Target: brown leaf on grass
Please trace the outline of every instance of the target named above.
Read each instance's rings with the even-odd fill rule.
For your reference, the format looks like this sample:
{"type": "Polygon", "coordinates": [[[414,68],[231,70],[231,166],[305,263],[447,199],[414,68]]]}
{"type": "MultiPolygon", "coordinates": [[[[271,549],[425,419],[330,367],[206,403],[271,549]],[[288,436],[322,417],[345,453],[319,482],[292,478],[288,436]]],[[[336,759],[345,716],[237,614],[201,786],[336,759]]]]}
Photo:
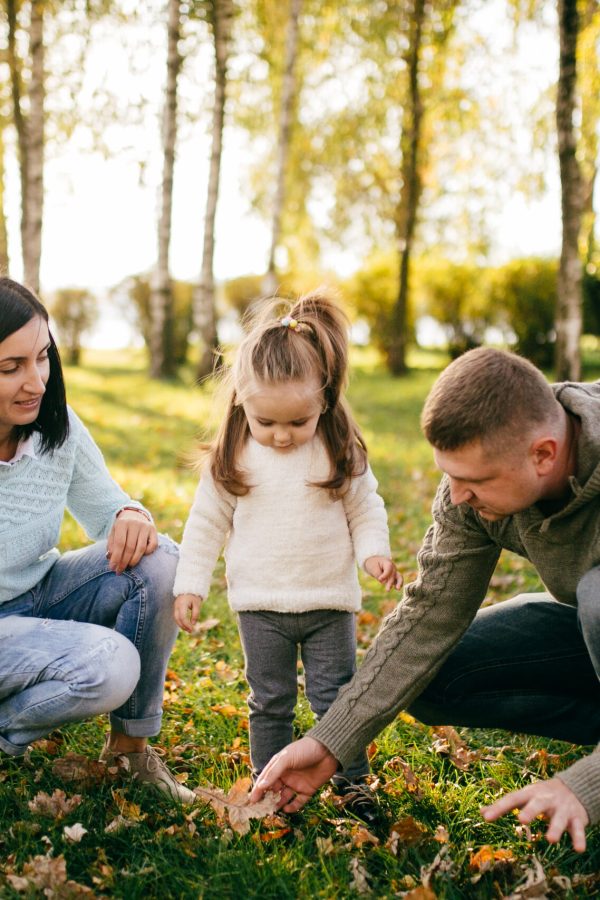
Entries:
{"type": "Polygon", "coordinates": [[[336,852],[336,848],[334,844],[333,839],[330,837],[322,838],[324,837],[316,837],[316,846],[318,851],[321,856],[327,856],[332,855],[336,852]]]}
{"type": "Polygon", "coordinates": [[[413,846],[421,842],[429,833],[426,827],[411,816],[407,816],[392,825],[388,839],[385,846],[395,855],[397,855],[399,845],[406,846],[413,846]]]}
{"type": "Polygon", "coordinates": [[[437,896],[431,888],[423,885],[420,885],[407,893],[403,894],[404,900],[437,900],[437,896]]]}
{"type": "Polygon", "coordinates": [[[59,819],[67,815],[80,805],[82,801],[82,797],[77,794],[67,799],[65,792],[56,788],[51,796],[44,792],[39,792],[28,804],[29,809],[34,813],[42,816],[46,816],[55,819],[59,819]]]}
{"type": "Polygon", "coordinates": [[[125,829],[139,826],[139,820],[129,819],[119,814],[105,828],[103,832],[107,834],[118,833],[125,829]]]}
{"type": "Polygon", "coordinates": [[[495,849],[489,845],[484,845],[477,851],[471,855],[469,862],[469,868],[474,871],[482,873],[489,871],[498,863],[508,863],[516,861],[514,855],[510,849],[499,848],[495,849]]]}
{"type": "Polygon", "coordinates": [[[371,888],[368,879],[368,874],[365,868],[362,866],[357,858],[352,857],[349,864],[349,867],[352,878],[349,887],[360,894],[371,893],[371,888]]]}
{"type": "Polygon", "coordinates": [[[52,773],[63,780],[69,782],[76,782],[87,785],[96,785],[110,777],[112,773],[103,762],[70,752],[64,757],[56,759],[52,766],[52,773]]]}
{"type": "Polygon", "coordinates": [[[244,717],[247,715],[247,711],[238,709],[230,703],[214,704],[210,708],[212,711],[229,718],[240,716],[244,717]]]}
{"type": "Polygon", "coordinates": [[[210,786],[206,788],[196,787],[194,791],[198,797],[211,805],[215,811],[220,821],[228,821],[232,829],[239,834],[246,834],[249,830],[249,819],[254,818],[261,819],[275,812],[280,795],[268,791],[262,800],[251,804],[249,791],[252,785],[250,778],[241,778],[236,781],[227,795],[220,789],[210,786]]]}
{"type": "Polygon", "coordinates": [[[51,756],[57,756],[61,748],[59,742],[55,740],[47,738],[43,738],[31,743],[31,748],[51,756]]]}
{"type": "Polygon", "coordinates": [[[435,752],[441,755],[447,756],[456,767],[462,771],[468,770],[472,763],[480,759],[480,755],[479,751],[470,750],[467,745],[452,726],[440,726],[433,730],[435,738],[433,744],[433,748],[435,752]]]}
{"type": "Polygon", "coordinates": [[[72,881],[67,881],[66,862],[64,856],[54,857],[38,855],[24,863],[20,877],[11,873],[6,876],[7,880],[18,893],[30,893],[35,889],[51,900],[70,900],[77,897],[86,896],[93,896],[93,891],[89,888],[72,881]]]}
{"type": "Polygon", "coordinates": [[[506,897],[506,900],[545,900],[550,887],[542,866],[537,857],[532,857],[532,865],[525,870],[525,882],[521,885],[517,887],[515,891],[506,897]]]}
{"type": "Polygon", "coordinates": [[[259,832],[252,837],[260,842],[269,842],[278,840],[282,838],[286,835],[292,832],[291,826],[287,826],[276,829],[274,829],[264,832],[259,832]]]}
{"type": "Polygon", "coordinates": [[[351,829],[350,835],[351,843],[351,847],[360,848],[365,844],[369,844],[377,846],[380,842],[378,838],[369,831],[365,826],[357,825],[351,829]]]}
{"type": "Polygon", "coordinates": [[[424,887],[430,887],[432,879],[436,875],[445,873],[450,874],[454,868],[454,864],[452,860],[449,856],[449,850],[448,845],[444,845],[429,866],[422,866],[420,872],[421,880],[424,887]]]}
{"type": "MultiPolygon", "coordinates": [[[[404,778],[405,786],[406,790],[410,793],[418,800],[423,798],[423,793],[420,787],[419,780],[407,762],[400,757],[394,757],[386,764],[385,768],[394,771],[401,771],[404,778]]],[[[389,783],[384,788],[385,793],[393,793],[393,783],[389,783]]]]}
{"type": "Polygon", "coordinates": [[[539,773],[545,776],[548,775],[552,775],[554,770],[559,763],[561,758],[559,754],[550,754],[545,748],[541,748],[531,753],[527,758],[526,762],[531,765],[537,765],[539,773]]]}
{"type": "Polygon", "coordinates": [[[434,836],[434,840],[438,842],[443,844],[449,842],[449,835],[448,830],[441,824],[437,826],[434,836]]]}
{"type": "Polygon", "coordinates": [[[114,801],[120,813],[124,818],[135,821],[141,821],[145,819],[147,815],[146,813],[142,813],[140,805],[136,803],[128,801],[124,795],[118,789],[113,789],[111,792],[114,801]]]}

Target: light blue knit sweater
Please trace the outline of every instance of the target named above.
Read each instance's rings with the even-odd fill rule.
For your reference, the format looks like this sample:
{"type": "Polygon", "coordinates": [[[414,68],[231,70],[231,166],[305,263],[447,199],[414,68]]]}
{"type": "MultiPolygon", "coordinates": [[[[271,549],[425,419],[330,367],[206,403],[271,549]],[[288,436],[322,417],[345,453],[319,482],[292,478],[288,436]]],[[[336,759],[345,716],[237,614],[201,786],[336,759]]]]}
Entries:
{"type": "Polygon", "coordinates": [[[29,590],[42,579],[60,556],[56,548],[65,508],[69,510],[85,529],[90,538],[96,540],[107,536],[118,511],[127,505],[143,508],[139,503],[132,501],[110,476],[100,451],[86,428],[73,411],[69,408],[70,433],[65,443],[52,454],[39,452],[40,436],[34,435],[35,458],[24,456],[13,465],[0,467],[0,602],[6,602],[29,590]]]}

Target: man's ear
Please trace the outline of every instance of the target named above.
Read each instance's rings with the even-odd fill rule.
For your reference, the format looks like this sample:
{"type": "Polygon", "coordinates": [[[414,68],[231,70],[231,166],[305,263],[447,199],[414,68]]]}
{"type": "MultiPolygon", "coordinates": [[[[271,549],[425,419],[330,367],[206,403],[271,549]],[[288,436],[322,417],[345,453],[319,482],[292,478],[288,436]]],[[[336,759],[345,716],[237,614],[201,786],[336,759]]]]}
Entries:
{"type": "Polygon", "coordinates": [[[539,476],[545,476],[551,473],[557,460],[558,450],[558,443],[556,438],[548,436],[539,438],[534,441],[530,448],[530,454],[537,472],[539,476]]]}

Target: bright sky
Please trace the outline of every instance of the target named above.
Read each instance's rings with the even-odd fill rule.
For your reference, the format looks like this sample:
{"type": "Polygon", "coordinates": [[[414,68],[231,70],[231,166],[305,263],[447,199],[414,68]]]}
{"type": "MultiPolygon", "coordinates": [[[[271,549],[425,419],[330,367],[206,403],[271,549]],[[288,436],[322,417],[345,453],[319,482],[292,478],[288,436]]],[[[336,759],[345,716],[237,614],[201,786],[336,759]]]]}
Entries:
{"type": "MultiPolygon", "coordinates": [[[[156,258],[157,189],[161,165],[157,123],[154,119],[145,136],[150,160],[144,184],[140,183],[134,152],[122,151],[109,160],[81,149],[87,141],[74,139],[68,148],[47,162],[41,281],[45,292],[60,286],[88,286],[100,294],[130,274],[150,270],[156,258]]],[[[232,129],[226,130],[217,221],[215,269],[218,280],[265,269],[268,246],[268,227],[251,210],[243,182],[246,155],[242,140],[232,129]]],[[[187,124],[182,129],[176,168],[171,253],[172,274],[177,278],[193,280],[198,277],[201,260],[202,234],[209,147],[208,135],[187,124]]],[[[494,237],[502,257],[532,253],[549,254],[557,252],[561,236],[557,166],[547,173],[547,192],[543,200],[526,200],[520,195],[506,196],[498,211],[494,237]]],[[[530,67],[522,89],[534,92],[552,80],[555,67],[556,46],[552,31],[533,26],[525,34],[518,57],[530,67]]],[[[141,76],[129,72],[127,54],[116,55],[100,43],[89,61],[90,77],[100,77],[113,89],[141,76]]],[[[502,0],[490,0],[472,26],[493,37],[501,61],[503,46],[513,41],[510,27],[498,25],[505,6],[502,0]]],[[[9,160],[7,186],[12,272],[18,279],[18,219],[19,197],[16,165],[9,160]]],[[[137,65],[143,72],[145,92],[160,98],[165,67],[164,58],[151,47],[148,65],[137,65]]],[[[361,261],[352,247],[332,252],[323,263],[345,275],[361,261]]],[[[94,338],[94,344],[115,343],[114,320],[106,319],[94,338]]],[[[195,72],[196,83],[202,83],[205,103],[207,94],[205,73],[195,72]]],[[[499,76],[490,61],[490,85],[499,76]]],[[[140,140],[140,131],[129,139],[132,144],[140,140]]],[[[122,342],[129,340],[129,333],[122,329],[122,342]]],[[[123,134],[115,137],[115,145],[123,142],[123,134]]],[[[472,78],[481,79],[480,72],[474,71],[472,78]]],[[[522,152],[529,152],[525,138],[522,152]]]]}

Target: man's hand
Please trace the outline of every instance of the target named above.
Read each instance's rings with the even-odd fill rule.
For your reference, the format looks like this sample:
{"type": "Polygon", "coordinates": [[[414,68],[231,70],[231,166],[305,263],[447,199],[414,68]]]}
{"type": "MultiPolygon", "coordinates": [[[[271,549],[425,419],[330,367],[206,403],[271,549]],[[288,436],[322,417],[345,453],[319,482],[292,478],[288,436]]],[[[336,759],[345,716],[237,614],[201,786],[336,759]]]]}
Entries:
{"type": "Polygon", "coordinates": [[[124,509],[117,517],[108,536],[107,545],[107,554],[110,569],[120,575],[126,568],[135,566],[144,555],[148,555],[154,552],[158,545],[158,535],[155,525],[150,521],[145,513],[130,509],[124,509]]]}
{"type": "Polygon", "coordinates": [[[487,807],[482,808],[481,812],[486,821],[493,821],[515,808],[520,810],[518,818],[522,824],[528,824],[541,815],[549,820],[549,826],[545,836],[550,843],[557,843],[565,831],[570,834],[574,849],[578,852],[584,852],[586,848],[585,828],[589,823],[589,817],[584,807],[569,787],[556,777],[549,780],[536,782],[520,790],[509,793],[487,807]]]}
{"type": "Polygon", "coordinates": [[[337,761],[321,742],[307,736],[288,745],[271,759],[257,780],[251,795],[251,801],[255,802],[262,798],[266,791],[281,792],[279,808],[286,812],[296,812],[301,809],[314,793],[329,780],[338,768],[337,761]]]}
{"type": "Polygon", "coordinates": [[[366,559],[364,563],[364,568],[367,573],[376,579],[385,586],[387,592],[393,588],[400,589],[403,583],[403,577],[398,571],[394,562],[386,557],[373,556],[366,559]]]}
{"type": "Polygon", "coordinates": [[[180,628],[189,633],[192,633],[193,627],[197,621],[202,600],[200,596],[192,594],[181,594],[176,597],[174,605],[174,617],[177,624],[180,628]]]}

